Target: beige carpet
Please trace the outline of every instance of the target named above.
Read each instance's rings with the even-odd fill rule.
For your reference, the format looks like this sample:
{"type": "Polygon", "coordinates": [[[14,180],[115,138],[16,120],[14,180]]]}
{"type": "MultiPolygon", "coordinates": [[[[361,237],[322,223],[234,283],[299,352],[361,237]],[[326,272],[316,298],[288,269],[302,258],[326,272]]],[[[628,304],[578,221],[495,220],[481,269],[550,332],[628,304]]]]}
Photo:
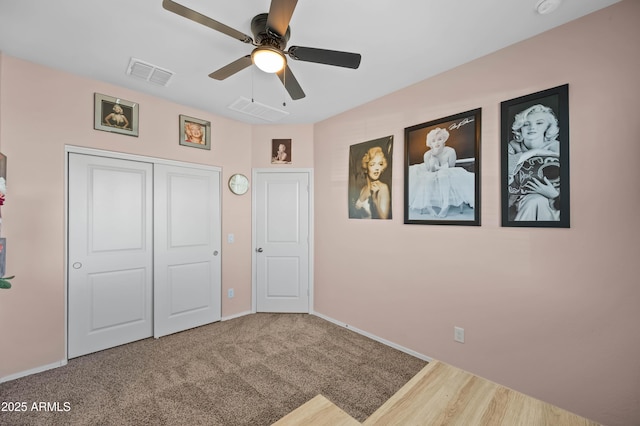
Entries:
{"type": "MultiPolygon", "coordinates": [[[[322,394],[360,422],[368,417],[427,363],[315,316],[303,314],[254,314],[201,327],[158,339],[147,339],[71,360],[67,366],[0,384],[0,401],[26,402],[27,412],[0,412],[0,425],[269,425],[318,394],[322,394]],[[33,402],[59,403],[59,411],[34,411],[33,402]]],[[[56,409],[55,404],[49,404],[49,409],[56,409]]]]}

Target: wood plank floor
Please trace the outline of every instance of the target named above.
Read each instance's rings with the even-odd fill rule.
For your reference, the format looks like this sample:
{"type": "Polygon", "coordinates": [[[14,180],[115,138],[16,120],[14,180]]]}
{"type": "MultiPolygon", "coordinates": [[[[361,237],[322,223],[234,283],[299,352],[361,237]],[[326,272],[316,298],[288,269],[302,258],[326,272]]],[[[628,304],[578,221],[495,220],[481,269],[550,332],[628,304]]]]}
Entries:
{"type": "MultiPolygon", "coordinates": [[[[598,424],[559,408],[438,361],[432,361],[425,367],[362,424],[367,425],[426,425],[495,426],[499,425],[510,426],[518,425],[535,426],[594,426],[598,424]]],[[[277,426],[308,425],[358,425],[357,421],[325,398],[320,395],[277,422],[277,426]]]]}
{"type": "Polygon", "coordinates": [[[499,385],[444,363],[432,361],[365,421],[364,425],[508,425],[561,425],[566,426],[583,425],[595,426],[596,424],[560,408],[499,385]]]}
{"type": "Polygon", "coordinates": [[[312,399],[273,424],[273,426],[287,426],[302,425],[325,426],[360,426],[360,423],[323,396],[319,395],[312,399]]]}

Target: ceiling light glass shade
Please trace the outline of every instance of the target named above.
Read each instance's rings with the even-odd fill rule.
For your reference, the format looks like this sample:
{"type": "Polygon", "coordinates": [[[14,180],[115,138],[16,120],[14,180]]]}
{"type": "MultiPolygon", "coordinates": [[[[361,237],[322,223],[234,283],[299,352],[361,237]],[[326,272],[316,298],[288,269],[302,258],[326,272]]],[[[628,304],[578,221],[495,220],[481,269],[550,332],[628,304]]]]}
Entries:
{"type": "Polygon", "coordinates": [[[255,49],[251,54],[253,62],[260,70],[269,73],[275,73],[283,69],[286,63],[286,60],[283,53],[276,49],[267,46],[263,46],[255,49]]]}

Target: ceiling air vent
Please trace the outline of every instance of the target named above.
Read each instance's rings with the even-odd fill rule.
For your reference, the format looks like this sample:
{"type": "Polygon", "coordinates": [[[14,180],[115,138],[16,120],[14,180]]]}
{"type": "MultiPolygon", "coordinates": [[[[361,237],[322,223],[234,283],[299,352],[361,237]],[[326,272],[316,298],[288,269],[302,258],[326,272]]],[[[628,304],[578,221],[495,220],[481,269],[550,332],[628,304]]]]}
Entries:
{"type": "Polygon", "coordinates": [[[167,86],[174,74],[173,72],[145,62],[132,57],[127,69],[127,74],[137,78],[142,79],[154,84],[162,86],[167,86]]]}
{"type": "Polygon", "coordinates": [[[276,121],[289,115],[289,112],[277,109],[267,105],[242,97],[241,97],[228,106],[229,109],[268,121],[276,121]]]}

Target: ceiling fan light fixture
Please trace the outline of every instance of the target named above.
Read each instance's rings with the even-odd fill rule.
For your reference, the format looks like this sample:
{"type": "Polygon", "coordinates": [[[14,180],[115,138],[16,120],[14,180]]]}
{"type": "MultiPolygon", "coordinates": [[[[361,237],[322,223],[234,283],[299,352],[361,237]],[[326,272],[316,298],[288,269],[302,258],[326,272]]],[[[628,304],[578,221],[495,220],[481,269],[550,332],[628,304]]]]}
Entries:
{"type": "Polygon", "coordinates": [[[251,55],[253,63],[261,70],[267,73],[275,73],[283,69],[286,63],[286,59],[283,53],[277,49],[267,46],[262,46],[255,49],[254,50],[251,55]]]}

